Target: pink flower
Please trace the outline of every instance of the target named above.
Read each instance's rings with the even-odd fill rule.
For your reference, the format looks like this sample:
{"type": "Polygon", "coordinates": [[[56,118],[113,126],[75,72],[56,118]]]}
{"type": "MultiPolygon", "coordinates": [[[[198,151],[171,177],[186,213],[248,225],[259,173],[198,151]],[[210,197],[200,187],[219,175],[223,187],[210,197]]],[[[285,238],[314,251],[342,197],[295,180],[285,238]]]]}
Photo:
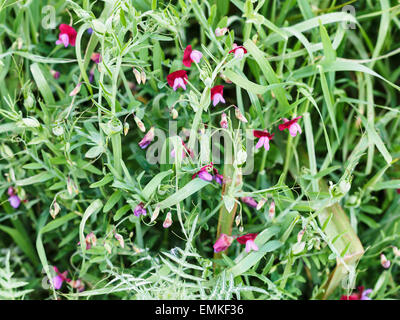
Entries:
{"type": "Polygon", "coordinates": [[[86,250],[88,250],[93,246],[91,245],[96,246],[97,240],[97,239],[94,233],[92,232],[91,232],[86,236],[85,240],[86,244],[86,250]]]}
{"type": "Polygon", "coordinates": [[[257,208],[258,204],[254,199],[255,198],[249,197],[242,197],[240,198],[242,202],[243,202],[249,206],[253,208],[257,208]]]}
{"type": "Polygon", "coordinates": [[[217,37],[221,37],[221,36],[225,35],[226,32],[228,32],[228,28],[226,27],[222,28],[216,28],[215,30],[215,34],[217,37]]]}
{"type": "Polygon", "coordinates": [[[60,31],[59,38],[56,42],[57,45],[62,44],[64,44],[65,47],[68,47],[68,45],[75,46],[75,44],[77,33],[75,29],[73,27],[66,24],[60,24],[59,29],[60,31]]]}
{"type": "Polygon", "coordinates": [[[255,147],[257,149],[263,146],[264,146],[265,150],[267,150],[267,152],[270,148],[269,141],[273,139],[274,134],[272,134],[268,133],[265,129],[264,131],[254,130],[253,133],[254,137],[259,138],[260,138],[255,147]]]}
{"type": "Polygon", "coordinates": [[[224,103],[225,103],[225,101],[223,97],[223,90],[224,86],[222,85],[216,85],[218,86],[214,86],[211,90],[211,99],[213,102],[213,106],[216,106],[219,102],[224,103]]]}
{"type": "Polygon", "coordinates": [[[164,222],[163,223],[163,228],[169,228],[172,224],[171,212],[169,211],[166,216],[166,218],[164,222]]]}
{"type": "Polygon", "coordinates": [[[80,82],[79,82],[74,89],[70,92],[69,96],[76,96],[80,91],[82,83],[80,82]]]}
{"type": "Polygon", "coordinates": [[[50,71],[51,73],[54,78],[54,79],[58,79],[60,76],[60,72],[59,71],[51,70],[50,71]]]}
{"type": "Polygon", "coordinates": [[[232,244],[233,240],[233,237],[227,235],[223,233],[222,233],[218,239],[213,246],[215,254],[222,251],[224,251],[232,244]]]}
{"type": "Polygon", "coordinates": [[[282,131],[286,129],[288,129],[290,134],[292,137],[296,137],[297,133],[301,134],[302,132],[300,125],[296,122],[302,117],[300,116],[290,120],[289,120],[285,118],[283,119],[284,123],[279,125],[279,130],[282,131]]]}
{"type": "Polygon", "coordinates": [[[205,181],[210,181],[214,180],[221,185],[222,185],[223,180],[223,176],[220,174],[219,174],[217,169],[213,167],[213,166],[212,162],[210,165],[207,165],[203,167],[196,173],[192,176],[192,180],[193,179],[197,177],[205,181]]]}
{"type": "Polygon", "coordinates": [[[246,48],[243,46],[237,46],[237,45],[235,42],[233,45],[233,49],[229,51],[229,53],[233,53],[236,59],[237,59],[241,60],[243,57],[247,52],[246,48]]]}
{"type": "MultiPolygon", "coordinates": [[[[186,153],[188,153],[192,159],[194,156],[194,155],[193,151],[189,149],[183,141],[182,140],[182,144],[184,148],[184,150],[182,150],[182,158],[186,157],[186,153]]],[[[170,154],[173,159],[175,156],[175,149],[173,149],[170,154]]]]}
{"type": "Polygon", "coordinates": [[[102,58],[101,59],[101,54],[99,53],[92,53],[91,58],[91,60],[97,64],[99,64],[100,63],[102,58]]]}
{"type": "Polygon", "coordinates": [[[364,290],[364,286],[360,286],[359,288],[358,286],[358,292],[352,294],[348,296],[349,295],[342,295],[340,299],[341,300],[370,300],[372,299],[367,296],[372,292],[372,289],[368,289],[364,290]]]}
{"type": "Polygon", "coordinates": [[[67,277],[68,271],[64,271],[63,273],[60,273],[57,267],[53,266],[55,273],[56,271],[56,275],[57,276],[53,277],[52,282],[54,286],[55,289],[58,290],[60,289],[64,281],[69,282],[72,280],[68,278],[67,277]]]}
{"type": "Polygon", "coordinates": [[[183,57],[183,64],[187,67],[191,67],[192,62],[194,62],[199,63],[201,58],[202,58],[202,54],[200,51],[196,50],[192,50],[192,46],[190,45],[188,45],[185,49],[183,57]]]}
{"type": "Polygon", "coordinates": [[[145,149],[154,139],[154,127],[151,127],[150,129],[139,143],[139,146],[143,149],[145,149]]]}
{"type": "Polygon", "coordinates": [[[251,250],[258,251],[259,249],[257,245],[256,245],[254,241],[258,234],[256,233],[250,233],[236,238],[237,241],[241,244],[245,244],[245,250],[248,254],[251,250]]]}
{"type": "Polygon", "coordinates": [[[227,117],[226,113],[222,113],[221,118],[220,124],[221,128],[227,129],[228,128],[228,124],[227,117]]]}
{"type": "Polygon", "coordinates": [[[147,212],[145,208],[144,207],[144,203],[142,202],[140,202],[136,207],[134,210],[134,215],[138,217],[141,215],[142,215],[146,216],[147,212]]]}
{"type": "Polygon", "coordinates": [[[167,76],[167,81],[168,83],[173,89],[175,91],[180,87],[186,90],[186,85],[188,77],[186,71],[184,70],[179,70],[174,72],[173,72],[167,76]]]}

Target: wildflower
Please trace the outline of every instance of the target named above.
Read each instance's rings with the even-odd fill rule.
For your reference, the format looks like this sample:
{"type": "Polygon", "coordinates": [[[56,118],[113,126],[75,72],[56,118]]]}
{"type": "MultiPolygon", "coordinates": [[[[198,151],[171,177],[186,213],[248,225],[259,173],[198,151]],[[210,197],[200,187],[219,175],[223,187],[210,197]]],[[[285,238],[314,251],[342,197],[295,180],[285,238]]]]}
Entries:
{"type": "Polygon", "coordinates": [[[286,129],[288,129],[290,134],[292,137],[296,137],[297,133],[301,134],[302,132],[300,125],[296,122],[302,117],[300,116],[290,120],[289,120],[285,118],[283,119],[284,123],[279,125],[279,130],[282,131],[286,129]]]}
{"type": "Polygon", "coordinates": [[[160,206],[156,206],[155,210],[153,212],[150,223],[151,223],[156,220],[159,214],[160,210],[160,206]]]}
{"type": "Polygon", "coordinates": [[[235,117],[242,122],[247,123],[248,121],[241,112],[239,108],[237,107],[235,107],[235,117]]]}
{"type": "Polygon", "coordinates": [[[372,299],[367,296],[372,292],[372,289],[368,289],[364,290],[364,286],[360,286],[359,288],[358,286],[358,292],[352,294],[348,296],[349,295],[342,295],[340,299],[341,300],[370,300],[372,299]]]}
{"type": "Polygon", "coordinates": [[[143,149],[145,149],[154,139],[154,127],[151,127],[150,129],[139,143],[139,146],[143,149]]]}
{"type": "Polygon", "coordinates": [[[90,36],[93,32],[93,29],[92,28],[88,28],[87,31],[87,32],[90,36]]]}
{"type": "Polygon", "coordinates": [[[177,119],[178,115],[179,117],[178,111],[174,108],[172,108],[170,112],[172,117],[172,119],[175,119],[173,120],[177,119]]]}
{"type": "Polygon", "coordinates": [[[240,226],[239,225],[241,221],[241,219],[240,215],[237,215],[235,219],[235,222],[236,226],[240,226]]]}
{"type": "Polygon", "coordinates": [[[214,168],[212,163],[209,165],[207,165],[203,167],[196,173],[192,176],[192,178],[193,180],[196,176],[205,181],[210,181],[214,180],[221,185],[222,185],[223,179],[224,179],[222,175],[217,172],[219,171],[215,168],[214,168]]]}
{"type": "Polygon", "coordinates": [[[211,99],[213,102],[213,106],[216,106],[219,102],[224,103],[225,103],[225,101],[223,97],[223,90],[224,86],[222,85],[216,85],[218,86],[214,86],[211,90],[211,99]]]}
{"type": "Polygon", "coordinates": [[[236,59],[241,60],[243,57],[247,52],[246,48],[243,46],[237,46],[237,45],[235,42],[233,45],[233,49],[229,51],[229,53],[233,53],[236,59]]]}
{"type": "Polygon", "coordinates": [[[124,240],[122,236],[120,234],[116,233],[114,234],[116,235],[114,235],[116,239],[117,239],[121,247],[124,248],[124,240]]]}
{"type": "Polygon", "coordinates": [[[216,28],[215,33],[215,34],[217,37],[221,37],[221,36],[225,35],[226,31],[227,33],[229,29],[226,27],[222,28],[216,28]]]}
{"type": "Polygon", "coordinates": [[[55,201],[54,201],[51,206],[49,211],[51,216],[54,220],[58,214],[59,213],[61,209],[57,202],[55,201]]]}
{"type": "Polygon", "coordinates": [[[94,233],[92,232],[91,232],[86,236],[85,240],[86,244],[86,250],[88,250],[93,246],[91,245],[96,246],[97,240],[97,239],[94,233]]]}
{"type": "Polygon", "coordinates": [[[169,228],[172,224],[171,212],[169,211],[166,216],[166,218],[163,224],[164,229],[165,228],[169,228]]]}
{"type": "Polygon", "coordinates": [[[387,269],[389,268],[391,264],[390,260],[388,260],[384,254],[381,254],[380,256],[381,264],[383,268],[387,269]]]}
{"type": "Polygon", "coordinates": [[[138,217],[141,215],[142,215],[146,216],[147,212],[145,208],[144,207],[144,203],[142,202],[140,202],[136,207],[134,210],[134,215],[138,217]]]}
{"type": "Polygon", "coordinates": [[[180,87],[186,90],[186,85],[188,77],[186,71],[184,70],[179,70],[174,72],[173,72],[167,76],[167,81],[168,83],[173,89],[175,91],[180,87]]]}
{"type": "Polygon", "coordinates": [[[81,84],[83,83],[79,82],[74,89],[70,92],[69,96],[75,96],[79,93],[81,86],[81,84]]]}
{"type": "Polygon", "coordinates": [[[399,255],[400,257],[400,251],[397,247],[393,246],[393,251],[394,255],[398,257],[399,255]]]}
{"type": "MultiPolygon", "coordinates": [[[[188,153],[192,159],[194,156],[194,154],[192,150],[188,148],[184,142],[182,141],[181,141],[184,148],[184,150],[182,152],[182,157],[183,159],[186,155],[186,153],[188,153]]],[[[170,154],[173,159],[175,156],[175,149],[173,149],[170,154]]]]}
{"type": "Polygon", "coordinates": [[[232,243],[234,238],[230,236],[223,233],[222,233],[218,239],[213,246],[215,254],[222,251],[225,251],[232,243]]]}
{"type": "Polygon", "coordinates": [[[89,72],[89,83],[92,83],[94,79],[94,74],[95,68],[93,67],[89,72]]]}
{"type": "Polygon", "coordinates": [[[70,284],[72,288],[76,289],[80,292],[84,291],[85,286],[83,282],[79,279],[77,280],[71,280],[70,284]]]}
{"type": "Polygon", "coordinates": [[[263,207],[266,202],[266,199],[261,199],[258,204],[256,208],[258,210],[259,210],[263,207]]]}
{"type": "Polygon", "coordinates": [[[56,275],[57,276],[53,277],[52,282],[55,289],[58,290],[61,288],[64,281],[68,282],[72,281],[71,280],[67,278],[68,271],[65,271],[62,273],[61,274],[56,266],[53,266],[55,273],[56,271],[56,275]]]}
{"type": "Polygon", "coordinates": [[[218,184],[222,185],[222,184],[224,180],[224,179],[223,175],[216,173],[218,174],[215,174],[213,178],[218,184]]]}
{"type": "Polygon", "coordinates": [[[146,130],[145,126],[141,120],[135,115],[134,116],[134,120],[138,127],[142,132],[145,132],[146,130]]]}
{"type": "Polygon", "coordinates": [[[192,62],[199,63],[201,58],[202,58],[202,54],[200,51],[196,50],[192,50],[192,46],[190,45],[189,45],[185,48],[183,58],[183,64],[187,67],[191,67],[192,62]]]}
{"type": "Polygon", "coordinates": [[[275,203],[276,202],[272,201],[269,208],[269,218],[272,218],[270,219],[274,218],[275,214],[275,203]]]}
{"type": "Polygon", "coordinates": [[[257,149],[263,146],[264,146],[265,150],[267,150],[267,152],[270,148],[269,141],[273,139],[274,134],[272,134],[268,133],[265,129],[264,131],[254,130],[253,133],[254,137],[259,138],[260,138],[255,147],[257,149]]]}
{"type": "Polygon", "coordinates": [[[91,58],[91,60],[97,64],[99,64],[101,62],[102,58],[100,53],[92,53],[91,58]]]}
{"type": "Polygon", "coordinates": [[[54,78],[54,79],[58,79],[60,76],[60,72],[59,71],[51,70],[50,71],[50,72],[54,78]]]}
{"type": "Polygon", "coordinates": [[[220,124],[221,128],[227,129],[228,128],[228,124],[227,117],[226,113],[222,113],[221,118],[220,124]]]}
{"type": "Polygon", "coordinates": [[[11,206],[16,209],[17,208],[18,208],[21,203],[21,199],[19,198],[17,194],[14,193],[14,188],[10,187],[9,186],[8,191],[9,199],[8,199],[11,206]]]}
{"type": "Polygon", "coordinates": [[[141,82],[141,74],[137,69],[133,68],[133,72],[138,83],[139,85],[141,82]]]}
{"type": "Polygon", "coordinates": [[[69,46],[67,45],[75,46],[75,44],[77,33],[75,29],[73,27],[66,24],[60,24],[59,29],[60,31],[59,38],[56,42],[57,45],[62,44],[64,44],[65,48],[69,46]]]}
{"type": "Polygon", "coordinates": [[[248,254],[251,250],[258,251],[259,249],[257,245],[256,245],[254,241],[258,234],[256,233],[250,233],[236,238],[237,241],[241,244],[245,244],[245,250],[248,254]]]}
{"type": "Polygon", "coordinates": [[[300,230],[297,236],[297,242],[300,243],[305,232],[305,229],[301,229],[303,230],[300,230]]]}
{"type": "Polygon", "coordinates": [[[240,198],[242,202],[243,202],[249,206],[253,208],[257,208],[258,204],[255,200],[254,198],[250,197],[242,197],[240,198]]]}

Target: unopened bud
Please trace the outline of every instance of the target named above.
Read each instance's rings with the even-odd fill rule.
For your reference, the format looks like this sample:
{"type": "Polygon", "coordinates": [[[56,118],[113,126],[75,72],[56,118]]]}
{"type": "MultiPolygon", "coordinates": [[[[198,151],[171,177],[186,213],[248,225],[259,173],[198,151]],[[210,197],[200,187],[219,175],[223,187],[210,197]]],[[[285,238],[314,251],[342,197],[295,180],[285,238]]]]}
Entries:
{"type": "Polygon", "coordinates": [[[383,268],[387,269],[389,268],[391,264],[390,260],[388,260],[384,254],[381,254],[380,256],[381,264],[383,268]]]}
{"type": "Polygon", "coordinates": [[[115,237],[118,241],[121,247],[124,248],[124,240],[122,236],[120,234],[116,233],[115,232],[115,237]]]}
{"type": "Polygon", "coordinates": [[[257,208],[256,206],[256,210],[260,210],[264,205],[266,203],[266,199],[261,199],[258,203],[257,208]]]}
{"type": "Polygon", "coordinates": [[[69,96],[75,96],[80,92],[81,84],[82,83],[78,83],[74,89],[70,92],[69,96]]]}
{"type": "Polygon", "coordinates": [[[247,123],[248,121],[241,112],[239,108],[237,107],[235,107],[235,117],[242,122],[247,123]]]}
{"type": "Polygon", "coordinates": [[[215,33],[215,34],[217,37],[221,37],[221,36],[225,35],[226,32],[228,32],[228,28],[226,27],[222,28],[216,28],[215,33]]]}
{"type": "Polygon", "coordinates": [[[55,200],[50,207],[50,215],[51,215],[54,220],[58,214],[59,213],[61,209],[57,202],[55,200]]]}
{"type": "Polygon", "coordinates": [[[220,124],[221,128],[228,129],[228,124],[227,117],[226,113],[222,113],[221,118],[220,124]]]}
{"type": "Polygon", "coordinates": [[[400,251],[397,247],[393,247],[393,252],[395,256],[400,256],[400,251]]]}
{"type": "Polygon", "coordinates": [[[241,219],[239,215],[237,215],[235,219],[236,226],[240,226],[239,225],[241,221],[241,219]]]}
{"type": "Polygon", "coordinates": [[[269,218],[273,219],[275,215],[275,205],[274,201],[272,201],[269,208],[269,218]]]}
{"type": "Polygon", "coordinates": [[[154,222],[157,218],[159,214],[160,210],[160,206],[156,206],[155,210],[153,212],[150,223],[154,222]]]}
{"type": "Polygon", "coordinates": [[[179,115],[177,110],[174,108],[172,108],[170,112],[172,117],[173,120],[174,118],[174,120],[178,118],[178,114],[179,115]]]}
{"type": "Polygon", "coordinates": [[[104,247],[109,254],[111,254],[112,251],[110,245],[108,243],[104,243],[104,247]]]}
{"type": "Polygon", "coordinates": [[[146,82],[146,75],[144,71],[142,69],[141,76],[141,80],[144,85],[146,82]]]}
{"type": "Polygon", "coordinates": [[[133,72],[135,76],[137,83],[140,84],[141,82],[141,74],[137,69],[133,68],[133,72]]]}
{"type": "Polygon", "coordinates": [[[124,133],[125,137],[128,133],[129,131],[129,123],[125,122],[123,126],[124,133]]]}
{"type": "Polygon", "coordinates": [[[239,232],[241,232],[241,234],[244,230],[243,226],[240,226],[239,228],[239,232]]]}
{"type": "Polygon", "coordinates": [[[144,123],[135,115],[134,118],[134,120],[138,127],[142,132],[145,132],[146,130],[144,123]]]}
{"type": "Polygon", "coordinates": [[[165,228],[169,228],[172,224],[171,212],[169,211],[167,214],[166,218],[163,224],[164,229],[165,228]]]}
{"type": "Polygon", "coordinates": [[[297,242],[301,242],[303,236],[305,232],[305,229],[303,229],[298,233],[297,238],[297,242]]]}

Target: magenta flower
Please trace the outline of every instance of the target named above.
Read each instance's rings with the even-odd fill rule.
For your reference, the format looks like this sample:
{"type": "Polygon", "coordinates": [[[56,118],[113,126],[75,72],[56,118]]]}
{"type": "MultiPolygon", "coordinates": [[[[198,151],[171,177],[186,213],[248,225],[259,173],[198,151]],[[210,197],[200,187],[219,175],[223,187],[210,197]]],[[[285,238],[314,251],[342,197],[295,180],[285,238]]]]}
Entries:
{"type": "Polygon", "coordinates": [[[136,207],[134,210],[134,215],[138,217],[141,215],[142,215],[146,216],[147,212],[145,208],[144,207],[144,203],[142,202],[140,202],[136,207]]]}
{"type": "Polygon", "coordinates": [[[101,61],[102,60],[101,55],[100,53],[92,53],[91,58],[91,60],[97,64],[99,64],[101,61]]]}
{"type": "Polygon", "coordinates": [[[213,106],[216,106],[219,102],[224,103],[225,103],[225,101],[223,97],[223,90],[224,86],[222,85],[216,85],[218,86],[214,86],[211,90],[211,99],[213,102],[213,106]]]}
{"type": "Polygon", "coordinates": [[[240,198],[242,202],[243,202],[249,206],[253,208],[257,208],[258,204],[255,200],[254,198],[250,197],[242,197],[240,198]]]}
{"type": "Polygon", "coordinates": [[[267,150],[267,152],[270,148],[269,141],[273,139],[274,134],[272,134],[268,133],[265,129],[264,131],[254,130],[253,133],[254,137],[259,138],[260,138],[255,147],[257,149],[263,146],[264,146],[265,150],[267,150]]]}
{"type": "MultiPolygon", "coordinates": [[[[193,151],[189,149],[183,141],[182,140],[182,144],[184,148],[184,150],[182,150],[182,158],[186,157],[186,152],[190,155],[191,159],[192,157],[193,159],[194,155],[193,151]]],[[[173,159],[175,156],[175,149],[173,149],[170,154],[173,159]]]]}
{"type": "Polygon", "coordinates": [[[145,149],[154,139],[154,127],[151,127],[144,137],[143,138],[139,143],[139,146],[143,149],[145,149]]]}
{"type": "Polygon", "coordinates": [[[197,172],[192,176],[192,180],[193,179],[197,177],[205,181],[210,181],[214,180],[221,185],[222,185],[223,179],[223,175],[219,174],[217,169],[213,167],[213,166],[212,162],[210,165],[207,165],[203,167],[197,172]]]}
{"type": "Polygon", "coordinates": [[[229,29],[226,27],[222,28],[216,28],[215,30],[215,34],[217,37],[221,37],[221,36],[225,35],[226,31],[227,33],[229,29]]]}
{"type": "Polygon", "coordinates": [[[60,76],[60,72],[58,71],[52,70],[50,71],[52,75],[54,78],[54,79],[58,79],[60,76]]]}
{"type": "Polygon", "coordinates": [[[241,244],[245,244],[245,250],[248,254],[251,250],[258,251],[259,249],[257,245],[256,245],[254,241],[258,234],[256,233],[250,233],[236,238],[237,241],[241,244]]]}
{"type": "Polygon", "coordinates": [[[175,91],[180,87],[186,90],[186,85],[188,77],[186,71],[184,70],[179,70],[174,72],[173,72],[167,76],[167,81],[168,83],[173,89],[175,91]]]}
{"type": "Polygon", "coordinates": [[[75,44],[77,33],[75,29],[73,27],[66,24],[60,24],[59,29],[60,31],[59,38],[56,42],[57,45],[62,44],[64,44],[65,47],[68,47],[68,45],[75,46],[75,44]]]}
{"type": "Polygon", "coordinates": [[[241,60],[243,57],[247,52],[246,48],[243,46],[237,46],[237,45],[235,42],[233,45],[233,49],[229,51],[229,53],[233,53],[236,59],[241,60]]]}
{"type": "Polygon", "coordinates": [[[364,290],[365,289],[364,286],[360,286],[359,288],[358,286],[358,292],[352,294],[348,296],[349,295],[342,295],[340,299],[341,300],[370,300],[372,299],[367,296],[373,291],[372,289],[368,289],[364,290]]]}
{"type": "Polygon", "coordinates": [[[289,120],[285,118],[283,119],[284,123],[279,125],[279,130],[282,131],[286,129],[288,129],[290,134],[292,137],[296,137],[297,133],[301,134],[302,132],[300,125],[296,122],[302,117],[300,116],[290,120],[289,120]]]}
{"type": "Polygon", "coordinates": [[[218,239],[213,246],[215,254],[216,253],[223,251],[224,251],[229,248],[233,241],[233,237],[227,235],[223,233],[222,233],[218,239]]]}
{"type": "Polygon", "coordinates": [[[54,286],[55,289],[58,290],[61,288],[64,281],[66,282],[70,282],[72,280],[68,278],[67,277],[68,271],[64,271],[63,273],[60,273],[57,267],[53,266],[55,273],[56,271],[56,275],[57,276],[53,277],[52,282],[54,286]]]}
{"type": "Polygon", "coordinates": [[[202,54],[200,51],[196,50],[192,50],[192,46],[190,45],[188,45],[185,49],[183,57],[183,64],[187,67],[191,67],[192,62],[199,63],[201,58],[202,58],[202,54]]]}

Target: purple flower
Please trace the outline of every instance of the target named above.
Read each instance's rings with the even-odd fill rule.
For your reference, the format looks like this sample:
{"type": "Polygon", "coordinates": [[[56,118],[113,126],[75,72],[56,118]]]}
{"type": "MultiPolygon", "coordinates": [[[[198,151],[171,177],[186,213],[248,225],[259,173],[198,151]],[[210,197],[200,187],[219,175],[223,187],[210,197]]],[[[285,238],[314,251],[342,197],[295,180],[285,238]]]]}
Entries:
{"type": "Polygon", "coordinates": [[[249,206],[253,208],[256,208],[258,204],[254,199],[255,198],[249,197],[242,197],[240,198],[242,202],[243,202],[249,206]]]}
{"type": "Polygon", "coordinates": [[[219,238],[215,243],[213,246],[215,254],[222,251],[225,251],[232,243],[234,238],[230,236],[223,233],[222,233],[219,238]]]}
{"type": "Polygon", "coordinates": [[[138,217],[141,215],[144,215],[144,217],[147,213],[146,209],[144,207],[144,203],[142,202],[140,202],[136,207],[134,210],[134,215],[138,217]]]}
{"type": "Polygon", "coordinates": [[[154,133],[154,127],[151,127],[150,129],[139,143],[139,146],[143,149],[144,149],[153,141],[155,136],[154,133]]]}
{"type": "Polygon", "coordinates": [[[18,208],[21,202],[20,198],[16,195],[13,195],[9,197],[9,201],[11,206],[16,209],[17,208],[18,208]]]}
{"type": "Polygon", "coordinates": [[[88,28],[87,31],[87,33],[91,35],[93,33],[93,29],[92,28],[88,28]]]}
{"type": "Polygon", "coordinates": [[[219,174],[217,174],[213,177],[215,181],[221,185],[222,185],[223,181],[223,175],[219,174]]]}

